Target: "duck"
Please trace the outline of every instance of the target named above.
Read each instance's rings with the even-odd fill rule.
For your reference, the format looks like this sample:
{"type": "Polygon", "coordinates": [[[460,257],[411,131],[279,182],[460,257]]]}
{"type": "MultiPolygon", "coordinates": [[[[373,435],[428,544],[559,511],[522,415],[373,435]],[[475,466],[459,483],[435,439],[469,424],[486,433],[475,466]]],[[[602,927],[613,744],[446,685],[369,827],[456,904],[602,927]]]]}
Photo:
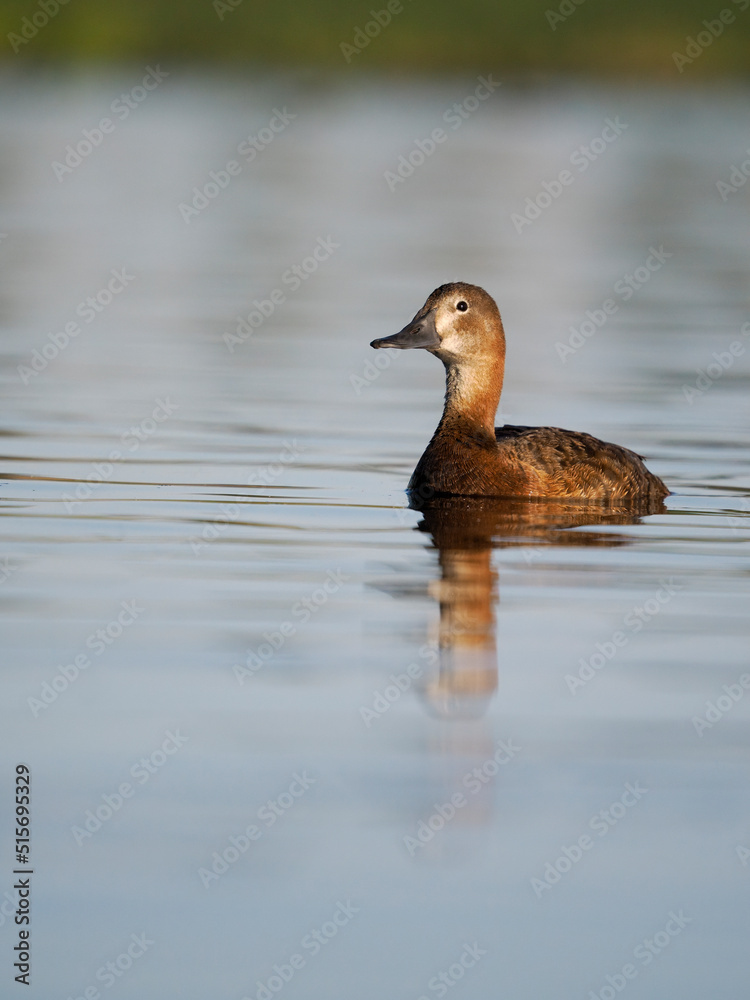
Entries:
{"type": "Polygon", "coordinates": [[[406,488],[411,497],[466,496],[582,499],[609,502],[636,500],[659,501],[670,493],[664,483],[644,466],[643,457],[624,447],[600,440],[590,434],[558,428],[508,425],[494,427],[504,379],[506,345],[504,329],[498,307],[491,295],[480,286],[460,281],[444,284],[434,290],[411,321],[395,335],[371,341],[372,349],[424,349],[442,361],[446,375],[445,405],[440,421],[406,488]]]}

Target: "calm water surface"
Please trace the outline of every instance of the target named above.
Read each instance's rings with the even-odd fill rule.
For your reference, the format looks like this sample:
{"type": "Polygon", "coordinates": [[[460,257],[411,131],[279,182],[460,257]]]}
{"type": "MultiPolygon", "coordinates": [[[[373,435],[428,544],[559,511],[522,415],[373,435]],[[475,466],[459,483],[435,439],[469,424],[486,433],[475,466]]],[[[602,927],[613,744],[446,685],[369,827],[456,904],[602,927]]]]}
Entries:
{"type": "MultiPolygon", "coordinates": [[[[747,769],[750,494],[750,304],[747,291],[748,190],[722,200],[716,188],[748,144],[748,92],[501,87],[454,129],[443,113],[475,92],[476,82],[347,84],[199,80],[172,74],[71,170],[52,167],[142,78],[142,70],[115,77],[5,81],[0,152],[3,424],[3,795],[9,804],[14,763],[33,769],[33,984],[27,996],[149,998],[465,998],[613,997],[736,1000],[746,994],[750,828],[747,769]],[[437,284],[457,278],[483,284],[499,299],[510,346],[500,420],[583,429],[640,451],[673,491],[662,511],[646,515],[547,504],[407,509],[404,485],[441,412],[443,370],[427,353],[374,354],[368,341],[399,330],[437,284]],[[528,225],[511,220],[567,167],[574,181],[528,225]],[[402,182],[385,179],[442,122],[447,139],[402,182]],[[248,164],[236,147],[273,121],[277,130],[248,164]],[[608,118],[624,124],[615,140],[599,142],[608,118]],[[208,183],[206,207],[190,211],[208,183]]],[[[2,905],[3,980],[12,983],[12,906],[2,905]]],[[[10,823],[3,828],[3,899],[14,901],[10,823]]]]}

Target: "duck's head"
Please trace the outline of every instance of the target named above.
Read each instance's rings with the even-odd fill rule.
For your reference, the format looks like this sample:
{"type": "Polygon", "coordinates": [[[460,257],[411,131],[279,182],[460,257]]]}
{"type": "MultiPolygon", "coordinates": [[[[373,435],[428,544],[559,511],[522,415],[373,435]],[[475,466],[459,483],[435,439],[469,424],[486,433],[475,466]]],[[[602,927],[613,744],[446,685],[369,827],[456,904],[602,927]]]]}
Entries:
{"type": "Polygon", "coordinates": [[[441,286],[433,291],[411,322],[395,335],[371,341],[372,348],[425,349],[439,357],[447,366],[470,364],[504,357],[505,346],[504,332],[498,308],[493,298],[481,287],[463,282],[452,282],[441,286]]]}

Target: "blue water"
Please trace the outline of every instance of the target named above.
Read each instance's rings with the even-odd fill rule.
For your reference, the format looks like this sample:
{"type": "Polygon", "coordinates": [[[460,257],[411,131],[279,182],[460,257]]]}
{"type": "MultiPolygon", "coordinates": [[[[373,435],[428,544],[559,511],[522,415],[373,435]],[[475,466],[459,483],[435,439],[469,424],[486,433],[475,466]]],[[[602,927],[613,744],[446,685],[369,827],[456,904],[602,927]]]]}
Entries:
{"type": "MultiPolygon", "coordinates": [[[[717,188],[747,145],[747,90],[502,85],[455,129],[444,114],[475,91],[476,80],[413,83],[199,78],[172,72],[69,171],[56,167],[144,72],[108,76],[6,79],[0,152],[3,422],[1,583],[4,662],[2,798],[10,808],[15,763],[32,769],[33,975],[26,997],[259,998],[575,997],[738,1000],[747,990],[746,906],[750,834],[747,805],[748,623],[750,515],[747,188],[723,200],[717,188]],[[561,508],[408,510],[404,487],[442,409],[443,368],[425,352],[373,353],[368,341],[400,329],[436,285],[457,278],[484,285],[499,301],[509,345],[500,421],[579,428],[637,450],[674,491],[659,514],[605,518],[561,508]],[[400,182],[386,180],[426,137],[442,126],[446,138],[400,182]],[[565,170],[573,179],[528,224],[515,222],[565,170]],[[614,140],[602,139],[608,118],[622,124],[614,140]],[[255,157],[237,150],[255,136],[255,157]]],[[[13,984],[13,829],[2,824],[2,950],[7,996],[13,984]]]]}

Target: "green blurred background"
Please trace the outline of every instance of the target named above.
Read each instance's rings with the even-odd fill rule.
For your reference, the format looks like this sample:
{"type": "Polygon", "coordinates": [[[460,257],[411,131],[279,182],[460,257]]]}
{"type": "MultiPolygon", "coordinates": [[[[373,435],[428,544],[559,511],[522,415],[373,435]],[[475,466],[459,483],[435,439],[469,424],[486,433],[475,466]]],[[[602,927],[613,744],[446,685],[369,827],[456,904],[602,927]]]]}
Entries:
{"type": "Polygon", "coordinates": [[[101,0],[69,0],[58,7],[58,0],[4,0],[0,5],[0,24],[5,62],[23,60],[64,62],[119,61],[163,59],[253,66],[303,66],[364,71],[377,68],[401,72],[488,71],[529,74],[569,72],[669,78],[745,75],[750,68],[750,0],[589,0],[577,4],[572,0],[392,0],[393,23],[375,34],[369,44],[345,55],[342,44],[355,46],[355,32],[388,4],[382,0],[360,3],[332,0],[303,3],[294,0],[132,0],[126,3],[106,3],[101,0]],[[673,53],[685,53],[689,39],[702,35],[701,56],[677,68],[673,53]],[[719,20],[722,10],[730,12],[727,25],[719,20]],[[714,23],[715,40],[703,22],[714,23]]]}

